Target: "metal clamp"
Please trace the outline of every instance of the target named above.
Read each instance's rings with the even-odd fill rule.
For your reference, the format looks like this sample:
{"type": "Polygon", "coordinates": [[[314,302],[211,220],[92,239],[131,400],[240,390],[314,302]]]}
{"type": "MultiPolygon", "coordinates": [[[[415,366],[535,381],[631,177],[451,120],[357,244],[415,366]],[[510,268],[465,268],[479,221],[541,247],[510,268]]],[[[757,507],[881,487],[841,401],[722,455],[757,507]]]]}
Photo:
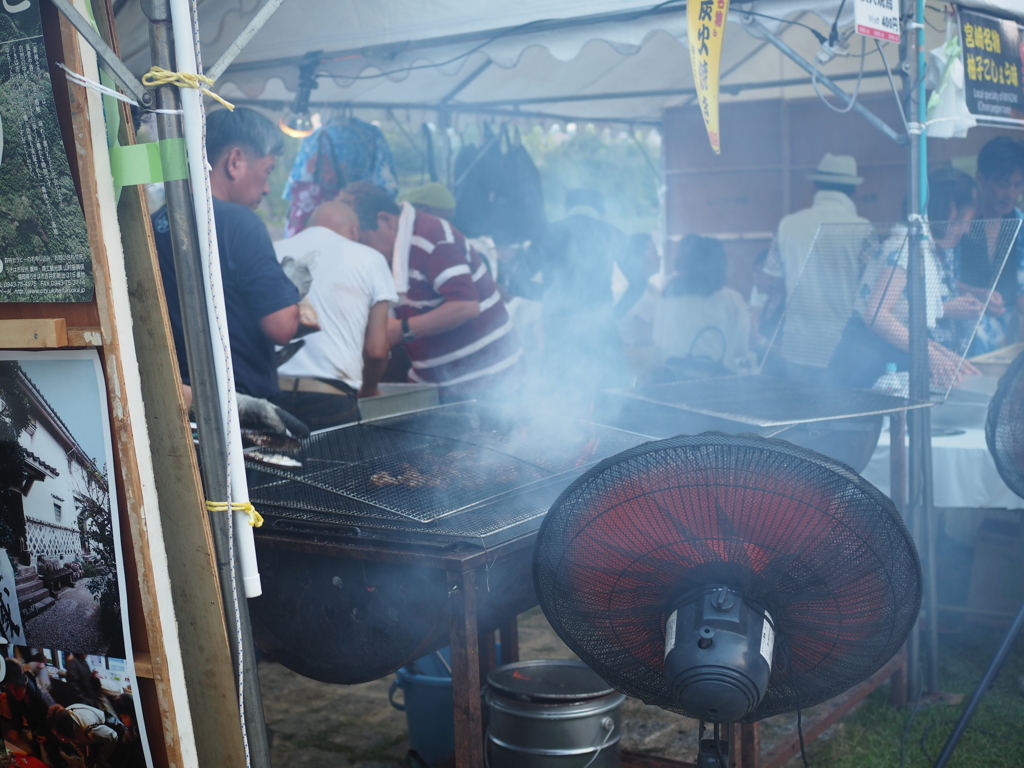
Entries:
{"type": "Polygon", "coordinates": [[[95,51],[99,60],[103,67],[125,91],[136,100],[139,105],[146,109],[152,108],[154,104],[154,94],[142,85],[110,47],[100,36],[90,22],[75,9],[69,0],[52,0],[53,3],[69,22],[95,51]]]}

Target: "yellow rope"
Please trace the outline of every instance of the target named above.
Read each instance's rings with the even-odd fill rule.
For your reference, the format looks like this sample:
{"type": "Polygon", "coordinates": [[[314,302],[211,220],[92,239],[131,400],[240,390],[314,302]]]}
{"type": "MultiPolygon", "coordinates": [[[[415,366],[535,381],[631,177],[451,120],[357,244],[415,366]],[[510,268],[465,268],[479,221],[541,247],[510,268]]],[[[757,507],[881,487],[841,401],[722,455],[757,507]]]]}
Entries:
{"type": "Polygon", "coordinates": [[[149,87],[164,85],[175,85],[181,88],[190,88],[197,89],[202,93],[207,95],[219,102],[229,110],[233,111],[235,106],[203,86],[213,85],[214,81],[208,77],[194,73],[178,72],[169,71],[154,65],[142,78],[142,83],[149,87]]]}
{"type": "Polygon", "coordinates": [[[251,502],[234,502],[229,504],[228,502],[214,502],[207,500],[206,505],[208,511],[214,512],[240,511],[247,514],[249,518],[249,524],[253,527],[261,527],[264,521],[262,517],[254,507],[251,502]]]}

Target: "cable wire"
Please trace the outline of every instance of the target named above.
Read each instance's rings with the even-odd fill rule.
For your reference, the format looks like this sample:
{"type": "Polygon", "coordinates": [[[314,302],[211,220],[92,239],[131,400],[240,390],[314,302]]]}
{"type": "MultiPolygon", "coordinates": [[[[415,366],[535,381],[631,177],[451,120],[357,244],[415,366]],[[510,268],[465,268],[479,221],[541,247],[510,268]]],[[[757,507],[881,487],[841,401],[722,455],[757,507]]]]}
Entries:
{"type": "Polygon", "coordinates": [[[720,733],[720,724],[716,722],[713,726],[713,735],[715,748],[718,761],[720,768],[729,768],[721,750],[720,733]]]}
{"type": "Polygon", "coordinates": [[[810,765],[807,757],[803,732],[802,725],[802,709],[798,705],[797,710],[797,728],[802,760],[804,768],[809,768],[810,765]]]}
{"type": "Polygon", "coordinates": [[[777,22],[799,26],[808,30],[818,39],[819,43],[824,44],[828,42],[828,38],[818,30],[805,23],[795,20],[789,20],[745,9],[737,9],[737,12],[747,15],[772,20],[777,22]]]}
{"type": "Polygon", "coordinates": [[[865,61],[866,39],[862,37],[862,50],[860,58],[860,67],[857,81],[848,105],[844,108],[840,108],[833,105],[827,100],[818,87],[817,78],[819,71],[817,66],[814,67],[812,74],[812,85],[819,98],[828,108],[837,113],[844,114],[850,112],[854,107],[857,101],[863,80],[865,61]]]}
{"type": "Polygon", "coordinates": [[[891,89],[898,107],[902,122],[904,126],[905,131],[909,136],[909,126],[899,93],[896,88],[893,76],[886,57],[879,41],[876,37],[874,41],[878,52],[881,57],[884,64],[891,89]]]}

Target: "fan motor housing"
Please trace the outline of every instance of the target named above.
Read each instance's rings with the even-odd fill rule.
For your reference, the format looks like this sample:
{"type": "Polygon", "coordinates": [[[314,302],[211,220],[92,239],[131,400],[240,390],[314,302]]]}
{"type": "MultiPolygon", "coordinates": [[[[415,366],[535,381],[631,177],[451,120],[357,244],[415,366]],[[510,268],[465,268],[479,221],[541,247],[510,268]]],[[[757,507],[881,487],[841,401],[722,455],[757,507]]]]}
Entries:
{"type": "Polygon", "coordinates": [[[710,585],[708,589],[695,597],[677,601],[666,622],[666,643],[665,674],[668,686],[676,705],[695,718],[718,723],[739,721],[756,707],[767,689],[770,676],[775,635],[770,614],[751,607],[738,592],[726,586],[710,585]]]}

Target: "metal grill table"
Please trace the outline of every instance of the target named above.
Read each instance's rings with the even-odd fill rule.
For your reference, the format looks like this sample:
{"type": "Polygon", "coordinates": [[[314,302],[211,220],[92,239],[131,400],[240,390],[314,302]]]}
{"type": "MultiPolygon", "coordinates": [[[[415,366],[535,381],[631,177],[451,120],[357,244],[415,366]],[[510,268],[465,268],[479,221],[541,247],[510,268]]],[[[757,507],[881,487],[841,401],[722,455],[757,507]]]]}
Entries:
{"type": "Polygon", "coordinates": [[[483,674],[495,664],[494,631],[500,632],[503,662],[518,660],[516,615],[536,605],[532,579],[532,552],[537,529],[555,498],[574,478],[602,459],[645,441],[647,437],[604,426],[574,422],[534,424],[499,418],[475,403],[461,403],[336,428],[314,434],[291,456],[303,464],[295,470],[250,463],[250,497],[267,521],[255,534],[265,594],[251,602],[254,635],[262,648],[296,672],[328,682],[351,683],[376,679],[447,644],[451,644],[457,766],[483,766],[479,689],[483,674]]]}
{"type": "MultiPolygon", "coordinates": [[[[492,549],[421,550],[404,546],[370,545],[344,538],[335,540],[257,530],[257,547],[261,562],[282,552],[302,559],[327,558],[352,564],[412,567],[438,576],[446,591],[447,625],[445,635],[451,649],[451,657],[455,736],[455,765],[459,768],[480,768],[484,765],[480,689],[486,671],[495,666],[494,628],[500,633],[502,662],[519,661],[517,615],[537,604],[529,574],[536,531],[502,542],[492,549]],[[526,580],[529,588],[526,594],[517,596],[508,604],[508,615],[497,623],[481,623],[479,618],[483,608],[479,603],[491,593],[487,582],[496,568],[503,564],[526,580]]],[[[261,617],[259,605],[264,598],[253,600],[254,630],[258,630],[261,617]]],[[[425,646],[415,657],[426,655],[433,649],[425,646]]],[[[443,622],[443,613],[437,620],[443,622]]]]}

